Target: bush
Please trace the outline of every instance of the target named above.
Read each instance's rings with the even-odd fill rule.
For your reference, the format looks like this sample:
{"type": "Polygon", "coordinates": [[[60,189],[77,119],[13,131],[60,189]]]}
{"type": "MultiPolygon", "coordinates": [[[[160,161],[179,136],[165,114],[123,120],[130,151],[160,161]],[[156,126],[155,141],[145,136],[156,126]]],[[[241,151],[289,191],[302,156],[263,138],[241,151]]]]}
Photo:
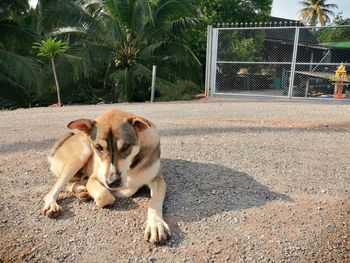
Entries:
{"type": "Polygon", "coordinates": [[[159,97],[156,99],[159,101],[165,101],[184,100],[190,100],[194,98],[194,96],[204,91],[203,90],[201,86],[191,81],[185,80],[178,80],[174,85],[163,87],[160,91],[159,97]]]}

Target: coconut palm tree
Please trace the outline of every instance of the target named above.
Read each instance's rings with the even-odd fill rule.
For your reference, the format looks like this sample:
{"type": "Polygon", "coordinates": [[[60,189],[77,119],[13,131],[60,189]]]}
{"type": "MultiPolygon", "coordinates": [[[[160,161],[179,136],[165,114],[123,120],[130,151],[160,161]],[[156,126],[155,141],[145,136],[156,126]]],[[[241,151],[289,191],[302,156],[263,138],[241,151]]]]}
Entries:
{"type": "Polygon", "coordinates": [[[314,26],[318,23],[323,26],[328,22],[330,21],[330,16],[334,16],[335,15],[333,11],[330,9],[334,9],[339,7],[335,4],[333,4],[327,3],[327,0],[307,0],[299,2],[303,7],[299,12],[301,19],[303,20],[310,25],[314,26]]]}
{"type": "Polygon", "coordinates": [[[32,15],[30,12],[28,2],[25,0],[7,0],[0,3],[0,8],[2,12],[0,14],[0,30],[1,34],[0,41],[0,95],[2,101],[16,102],[17,105],[24,105],[31,102],[31,93],[35,92],[40,85],[40,79],[41,79],[39,62],[34,58],[28,56],[32,44],[37,38],[37,36],[27,28],[22,26],[22,21],[32,15]]]}
{"type": "Polygon", "coordinates": [[[41,1],[43,20],[42,26],[47,30],[51,30],[54,35],[66,38],[71,48],[77,50],[81,58],[76,71],[83,70],[95,69],[103,60],[103,68],[106,84],[122,93],[118,100],[127,101],[145,99],[150,83],[152,65],[157,65],[158,84],[174,81],[180,77],[185,78],[191,74],[196,74],[200,64],[181,36],[185,29],[197,24],[197,20],[191,17],[193,9],[189,0],[101,0],[79,1],[41,1]]]}
{"type": "Polygon", "coordinates": [[[56,38],[52,38],[50,37],[43,41],[34,43],[33,48],[38,49],[38,56],[44,57],[49,59],[51,63],[53,73],[56,86],[57,95],[58,101],[58,107],[61,107],[60,89],[56,71],[55,62],[54,60],[56,56],[60,54],[65,52],[68,48],[67,44],[61,40],[57,40],[56,38]]]}

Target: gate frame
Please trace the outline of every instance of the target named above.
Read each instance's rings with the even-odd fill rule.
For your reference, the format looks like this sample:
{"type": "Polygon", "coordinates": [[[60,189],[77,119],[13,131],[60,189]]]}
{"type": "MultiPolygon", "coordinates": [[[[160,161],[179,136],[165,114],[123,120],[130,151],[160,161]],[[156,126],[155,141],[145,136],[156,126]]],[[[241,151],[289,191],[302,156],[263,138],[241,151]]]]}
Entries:
{"type": "MultiPolygon", "coordinates": [[[[300,28],[304,29],[325,28],[331,28],[350,27],[350,25],[337,25],[315,26],[300,26],[299,21],[295,21],[295,26],[289,25],[281,26],[276,26],[277,25],[275,22],[275,26],[256,26],[255,22],[255,26],[237,27],[240,23],[236,23],[236,27],[219,27],[215,28],[211,25],[207,25],[207,44],[206,61],[205,84],[205,92],[206,96],[223,95],[262,97],[298,99],[305,99],[324,100],[324,98],[302,97],[293,97],[294,82],[295,76],[295,68],[297,64],[297,56],[300,32],[300,28]],[[217,58],[218,38],[218,34],[219,30],[226,30],[269,29],[295,29],[294,38],[292,60],[291,62],[280,62],[277,64],[291,64],[291,72],[289,80],[288,95],[284,96],[280,96],[257,94],[244,94],[226,93],[222,93],[216,92],[216,74],[217,58]]],[[[257,63],[255,64],[264,63],[270,63],[268,62],[251,62],[237,61],[237,63],[257,63]]],[[[334,64],[339,65],[339,63],[326,63],[329,64],[334,64]]],[[[301,63],[304,64],[308,64],[313,65],[313,63],[301,63]]],[[[342,63],[348,65],[350,64],[350,63],[342,63]]],[[[229,63],[235,63],[233,61],[229,63]]]]}

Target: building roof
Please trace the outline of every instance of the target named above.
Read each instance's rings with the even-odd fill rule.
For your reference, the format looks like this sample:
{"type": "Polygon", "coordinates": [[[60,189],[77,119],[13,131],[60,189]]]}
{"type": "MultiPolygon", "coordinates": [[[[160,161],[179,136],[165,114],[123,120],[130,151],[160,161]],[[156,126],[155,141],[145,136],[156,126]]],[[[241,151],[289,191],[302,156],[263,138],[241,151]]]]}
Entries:
{"type": "Polygon", "coordinates": [[[302,28],[304,25],[300,21],[294,20],[275,17],[271,17],[270,20],[273,24],[277,24],[276,28],[266,30],[266,35],[265,39],[268,40],[288,44],[294,44],[295,30],[294,28],[282,28],[285,26],[297,26],[301,27],[299,30],[299,44],[318,45],[318,41],[313,35],[309,28],[302,28]],[[281,25],[281,29],[277,28],[280,23],[281,25]]]}
{"type": "Polygon", "coordinates": [[[320,45],[325,46],[333,47],[338,48],[350,48],[350,41],[344,41],[342,42],[334,42],[320,43],[320,45]]]}

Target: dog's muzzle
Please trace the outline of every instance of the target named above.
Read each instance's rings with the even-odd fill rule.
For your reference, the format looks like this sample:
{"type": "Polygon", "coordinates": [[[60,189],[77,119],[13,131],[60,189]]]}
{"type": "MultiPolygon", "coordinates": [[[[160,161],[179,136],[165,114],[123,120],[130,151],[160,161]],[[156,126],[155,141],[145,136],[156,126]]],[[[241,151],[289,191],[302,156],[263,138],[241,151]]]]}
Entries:
{"type": "Polygon", "coordinates": [[[117,178],[117,179],[110,183],[108,183],[108,187],[111,188],[115,188],[119,187],[122,181],[122,180],[121,178],[117,178]]]}

